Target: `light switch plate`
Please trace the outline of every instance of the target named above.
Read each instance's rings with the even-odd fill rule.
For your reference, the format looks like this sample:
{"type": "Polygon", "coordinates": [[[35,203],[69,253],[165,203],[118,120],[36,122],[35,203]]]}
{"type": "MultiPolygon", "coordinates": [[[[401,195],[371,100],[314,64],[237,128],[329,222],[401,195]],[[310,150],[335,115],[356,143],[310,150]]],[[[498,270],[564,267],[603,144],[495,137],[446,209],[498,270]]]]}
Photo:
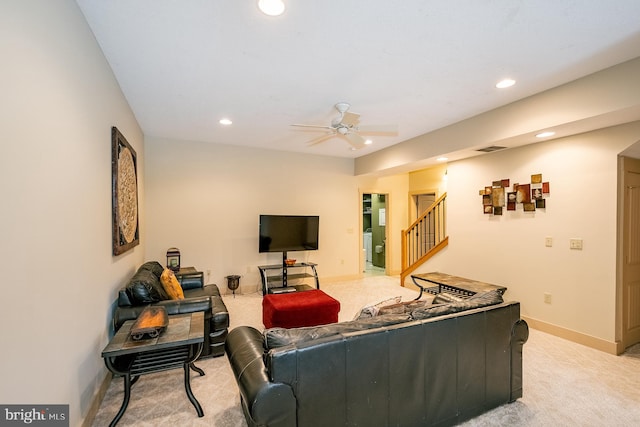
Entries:
{"type": "Polygon", "coordinates": [[[570,241],[570,249],[578,250],[582,250],[583,248],[583,240],[579,238],[571,238],[570,241]]]}

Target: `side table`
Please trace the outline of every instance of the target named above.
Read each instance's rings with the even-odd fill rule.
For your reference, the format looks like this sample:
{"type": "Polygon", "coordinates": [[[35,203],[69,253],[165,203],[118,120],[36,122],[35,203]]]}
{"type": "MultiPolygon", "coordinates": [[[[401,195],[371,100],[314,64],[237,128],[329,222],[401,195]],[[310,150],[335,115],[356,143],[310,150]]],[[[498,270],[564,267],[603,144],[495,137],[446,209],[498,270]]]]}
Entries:
{"type": "Polygon", "coordinates": [[[123,415],[129,403],[131,386],[143,375],[155,372],[183,367],[184,373],[184,382],[186,394],[196,410],[199,417],[204,415],[202,408],[193,394],[190,384],[190,369],[198,372],[202,376],[206,374],[192,363],[199,357],[202,350],[204,339],[204,312],[195,312],[193,313],[169,316],[169,323],[165,331],[159,337],[135,341],[131,338],[130,331],[136,320],[126,321],[103,350],[102,356],[108,369],[113,373],[124,377],[124,398],[120,409],[110,424],[110,427],[115,426],[123,415]]]}
{"type": "Polygon", "coordinates": [[[432,272],[428,273],[411,275],[412,281],[420,290],[420,295],[415,299],[420,299],[424,291],[433,294],[437,294],[443,292],[451,293],[465,299],[477,293],[497,290],[502,296],[508,288],[473,280],[438,272],[432,272]],[[417,282],[427,282],[423,284],[417,282]]]}

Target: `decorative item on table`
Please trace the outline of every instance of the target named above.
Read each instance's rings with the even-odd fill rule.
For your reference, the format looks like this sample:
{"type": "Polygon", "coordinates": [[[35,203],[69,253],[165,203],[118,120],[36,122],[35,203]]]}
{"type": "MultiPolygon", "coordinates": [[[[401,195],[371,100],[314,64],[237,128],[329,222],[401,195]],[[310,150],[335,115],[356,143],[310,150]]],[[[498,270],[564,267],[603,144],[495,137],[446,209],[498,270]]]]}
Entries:
{"type": "Polygon", "coordinates": [[[164,307],[158,306],[149,306],[143,310],[135,322],[130,331],[131,338],[136,341],[141,340],[146,335],[150,338],[156,338],[165,330],[168,325],[168,316],[164,307]]]}
{"type": "Polygon", "coordinates": [[[180,266],[181,258],[180,252],[178,248],[169,248],[166,254],[167,262],[166,266],[173,271],[176,272],[180,270],[180,266]]]}
{"type": "Polygon", "coordinates": [[[287,266],[291,266],[295,265],[296,261],[296,259],[285,259],[285,263],[287,266]]]}

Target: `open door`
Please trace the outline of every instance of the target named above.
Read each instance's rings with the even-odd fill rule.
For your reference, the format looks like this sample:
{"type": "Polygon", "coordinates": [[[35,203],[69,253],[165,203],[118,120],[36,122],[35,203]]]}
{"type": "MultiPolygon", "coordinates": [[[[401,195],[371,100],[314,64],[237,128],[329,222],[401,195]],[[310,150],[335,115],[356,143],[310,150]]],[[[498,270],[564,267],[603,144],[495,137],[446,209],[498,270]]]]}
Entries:
{"type": "Polygon", "coordinates": [[[387,195],[376,193],[362,193],[362,213],[364,262],[364,273],[367,275],[382,275],[386,274],[387,253],[387,195]]]}
{"type": "Polygon", "coordinates": [[[640,342],[640,160],[623,157],[624,181],[623,241],[622,292],[622,337],[623,349],[640,342]]]}

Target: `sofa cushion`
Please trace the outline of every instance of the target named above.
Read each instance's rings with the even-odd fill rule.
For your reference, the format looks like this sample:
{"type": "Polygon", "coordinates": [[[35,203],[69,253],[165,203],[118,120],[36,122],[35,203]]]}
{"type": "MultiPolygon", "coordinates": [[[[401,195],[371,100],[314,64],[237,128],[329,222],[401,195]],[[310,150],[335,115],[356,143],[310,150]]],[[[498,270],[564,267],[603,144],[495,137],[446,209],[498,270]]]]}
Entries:
{"type": "Polygon", "coordinates": [[[264,330],[264,339],[266,350],[283,346],[305,342],[325,337],[344,333],[377,328],[404,322],[411,320],[410,314],[389,314],[379,316],[344,322],[318,326],[295,328],[272,328],[264,330]]]}
{"type": "Polygon", "coordinates": [[[160,277],[160,280],[163,287],[169,298],[175,300],[179,300],[184,299],[184,293],[181,286],[172,270],[165,268],[163,272],[160,277]]]}
{"type": "Polygon", "coordinates": [[[142,264],[139,268],[139,270],[148,270],[152,272],[156,277],[160,278],[165,268],[159,262],[155,261],[149,261],[142,264]]]}
{"type": "Polygon", "coordinates": [[[489,305],[498,304],[503,302],[503,290],[499,289],[495,289],[497,290],[493,290],[486,292],[482,293],[478,293],[472,296],[467,300],[472,301],[482,303],[489,305]]]}
{"type": "Polygon", "coordinates": [[[402,296],[397,296],[382,301],[375,304],[370,304],[365,306],[357,312],[353,320],[373,317],[377,316],[380,309],[382,307],[400,303],[402,296]]]}
{"type": "Polygon", "coordinates": [[[410,313],[414,310],[425,306],[431,303],[427,300],[411,300],[409,301],[402,302],[381,307],[378,311],[378,315],[397,314],[403,314],[410,313]]]}
{"type": "Polygon", "coordinates": [[[140,268],[130,280],[126,287],[126,289],[131,301],[134,305],[147,304],[169,299],[169,298],[161,284],[158,276],[150,269],[140,268]]]}
{"type": "Polygon", "coordinates": [[[451,303],[464,301],[466,299],[456,295],[448,293],[449,292],[441,292],[437,294],[433,300],[432,304],[438,304],[451,303]]]}
{"type": "Polygon", "coordinates": [[[434,304],[419,308],[410,313],[413,319],[424,319],[473,309],[491,305],[499,304],[503,302],[502,296],[499,290],[493,290],[488,292],[476,294],[468,299],[456,302],[440,304],[434,304]]]}

